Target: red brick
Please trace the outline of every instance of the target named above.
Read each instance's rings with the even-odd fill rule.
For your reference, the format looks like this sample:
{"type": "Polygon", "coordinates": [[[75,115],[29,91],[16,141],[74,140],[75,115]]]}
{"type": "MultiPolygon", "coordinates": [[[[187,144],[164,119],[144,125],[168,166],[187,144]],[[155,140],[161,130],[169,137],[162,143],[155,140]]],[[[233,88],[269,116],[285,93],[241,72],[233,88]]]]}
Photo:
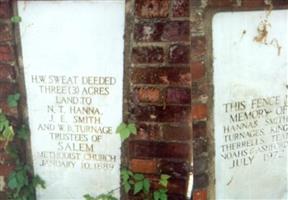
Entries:
{"type": "Polygon", "coordinates": [[[168,104],[191,104],[191,89],[185,88],[168,88],[166,92],[166,99],[165,103],[168,104]]]}
{"type": "Polygon", "coordinates": [[[208,115],[208,108],[206,104],[194,104],[192,107],[192,119],[195,120],[202,120],[207,119],[208,115]]]}
{"type": "Polygon", "coordinates": [[[181,179],[180,179],[173,178],[169,179],[169,181],[167,189],[168,189],[169,193],[177,194],[181,194],[185,195],[187,191],[187,180],[181,179]]]}
{"type": "Polygon", "coordinates": [[[192,128],[189,126],[178,126],[168,125],[164,125],[162,129],[163,133],[163,139],[166,141],[176,140],[177,141],[186,141],[191,139],[192,132],[192,128]]]}
{"type": "Polygon", "coordinates": [[[169,63],[180,64],[184,64],[189,62],[189,56],[190,50],[189,52],[190,47],[186,45],[173,44],[175,45],[171,45],[169,49],[169,63]]]}
{"type": "Polygon", "coordinates": [[[0,96],[1,98],[5,98],[6,99],[8,95],[13,94],[16,92],[16,85],[11,83],[7,83],[3,82],[4,83],[0,83],[0,96]]]}
{"type": "Polygon", "coordinates": [[[189,15],[189,0],[174,0],[173,3],[172,7],[173,17],[188,17],[189,15]]]}
{"type": "Polygon", "coordinates": [[[8,116],[16,117],[17,119],[18,115],[18,109],[16,107],[12,108],[9,107],[7,103],[7,100],[6,99],[2,99],[1,101],[0,99],[0,107],[4,113],[8,116]]]}
{"type": "Polygon", "coordinates": [[[252,0],[254,1],[250,0],[242,0],[242,7],[249,8],[263,8],[265,5],[264,0],[252,0]]]}
{"type": "Polygon", "coordinates": [[[206,122],[200,121],[201,122],[197,122],[193,123],[193,138],[197,138],[204,137],[207,135],[207,127],[206,122]]]}
{"type": "Polygon", "coordinates": [[[191,110],[190,106],[166,106],[165,108],[162,106],[137,106],[134,111],[135,117],[138,121],[155,122],[187,122],[191,121],[191,116],[189,112],[191,112],[191,110]]]}
{"type": "Polygon", "coordinates": [[[0,81],[10,81],[15,80],[16,76],[15,70],[14,67],[10,66],[11,65],[1,64],[0,62],[0,81]]]}
{"type": "Polygon", "coordinates": [[[8,2],[0,2],[0,19],[2,18],[6,19],[11,17],[12,15],[12,11],[10,5],[10,3],[8,2]]]}
{"type": "Polygon", "coordinates": [[[4,164],[0,164],[0,176],[8,177],[11,172],[14,168],[15,166],[11,164],[7,165],[7,164],[2,165],[4,164]]]}
{"type": "Polygon", "coordinates": [[[169,8],[169,0],[136,0],[135,4],[136,6],[136,10],[135,8],[136,14],[137,16],[141,18],[161,18],[166,17],[168,16],[169,8]]]}
{"type": "Polygon", "coordinates": [[[0,48],[0,62],[6,62],[13,61],[15,58],[14,54],[13,49],[11,46],[7,45],[1,45],[0,48]]]}
{"type": "Polygon", "coordinates": [[[132,158],[148,158],[146,157],[155,158],[169,158],[186,159],[190,158],[190,145],[183,143],[170,143],[146,141],[131,141],[129,144],[129,151],[132,158]]]}
{"type": "Polygon", "coordinates": [[[132,136],[133,139],[142,140],[159,140],[161,137],[160,132],[160,128],[158,124],[139,124],[137,127],[137,134],[136,136],[132,136]]]}
{"type": "Polygon", "coordinates": [[[11,25],[5,24],[0,24],[0,42],[2,42],[12,40],[12,31],[11,27],[12,29],[11,25]]]}
{"type": "Polygon", "coordinates": [[[188,21],[173,21],[165,23],[162,36],[162,41],[189,41],[190,31],[190,22],[188,21]]]}
{"type": "Polygon", "coordinates": [[[152,87],[145,88],[147,87],[143,87],[141,88],[137,88],[135,89],[137,100],[140,102],[144,102],[153,103],[160,102],[161,98],[161,93],[160,89],[156,88],[150,88],[152,87]]]}
{"type": "Polygon", "coordinates": [[[191,53],[193,58],[198,58],[204,56],[206,53],[206,38],[202,36],[198,36],[196,37],[192,37],[191,40],[191,53]]]}
{"type": "Polygon", "coordinates": [[[197,62],[193,62],[191,65],[191,73],[192,79],[193,81],[198,80],[204,77],[205,75],[206,69],[205,71],[205,66],[204,61],[199,61],[197,62]]]}
{"type": "Polygon", "coordinates": [[[161,41],[161,35],[163,34],[163,30],[165,23],[161,23],[158,22],[154,23],[139,23],[135,25],[134,34],[134,38],[136,41],[149,42],[157,41],[161,41]]]}
{"type": "Polygon", "coordinates": [[[193,193],[193,200],[207,200],[207,190],[203,189],[199,190],[195,190],[193,193]]]}
{"type": "Polygon", "coordinates": [[[132,83],[139,84],[156,84],[175,85],[185,85],[190,86],[191,82],[191,75],[190,68],[170,67],[160,68],[156,68],[150,67],[152,68],[135,68],[133,69],[131,79],[132,83]]]}
{"type": "Polygon", "coordinates": [[[130,162],[130,168],[133,172],[149,174],[149,173],[154,174],[158,173],[157,172],[157,161],[155,160],[150,160],[136,159],[132,159],[130,162]]]}
{"type": "Polygon", "coordinates": [[[164,51],[162,47],[134,47],[132,51],[132,62],[135,63],[162,63],[164,60],[164,51]]]}
{"type": "Polygon", "coordinates": [[[161,160],[160,162],[159,169],[160,169],[162,174],[168,174],[173,176],[174,177],[183,177],[183,178],[187,177],[187,176],[190,171],[190,167],[188,162],[186,161],[175,161],[165,160],[161,160]]]}

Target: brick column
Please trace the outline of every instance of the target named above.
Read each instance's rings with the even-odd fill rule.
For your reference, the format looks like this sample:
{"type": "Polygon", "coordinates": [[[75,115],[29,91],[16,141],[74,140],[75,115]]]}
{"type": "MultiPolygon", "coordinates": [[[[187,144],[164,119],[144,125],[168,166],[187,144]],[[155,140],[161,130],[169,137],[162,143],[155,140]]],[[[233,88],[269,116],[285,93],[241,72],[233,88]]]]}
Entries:
{"type": "Polygon", "coordinates": [[[126,63],[129,73],[129,85],[126,97],[128,99],[127,120],[136,122],[138,129],[138,134],[127,142],[128,153],[126,155],[131,171],[143,173],[152,180],[157,180],[161,173],[171,175],[170,183],[168,187],[169,193],[169,199],[186,199],[189,176],[192,154],[192,146],[191,89],[190,38],[190,5],[189,0],[136,0],[127,2],[128,12],[132,19],[126,24],[126,28],[131,30],[126,37],[130,37],[130,41],[129,46],[126,50],[126,54],[129,58],[126,63]]]}
{"type": "MultiPolygon", "coordinates": [[[[0,107],[15,127],[19,124],[20,120],[18,108],[10,108],[7,103],[7,99],[8,95],[13,94],[18,91],[17,80],[18,75],[17,68],[17,60],[13,27],[9,19],[12,17],[12,5],[11,1],[5,0],[0,2],[0,107]]],[[[0,185],[5,187],[0,187],[0,199],[6,199],[7,179],[8,175],[14,167],[14,164],[3,149],[3,142],[0,142],[0,185]],[[3,184],[3,180],[5,181],[4,185],[3,184]]]]}

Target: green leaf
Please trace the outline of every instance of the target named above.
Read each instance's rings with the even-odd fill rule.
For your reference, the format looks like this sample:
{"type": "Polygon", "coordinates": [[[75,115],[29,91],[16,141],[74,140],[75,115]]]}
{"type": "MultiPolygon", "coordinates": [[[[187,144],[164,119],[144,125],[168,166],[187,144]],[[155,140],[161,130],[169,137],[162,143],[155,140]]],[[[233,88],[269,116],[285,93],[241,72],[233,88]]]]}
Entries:
{"type": "Polygon", "coordinates": [[[153,194],[153,200],[160,200],[160,192],[158,191],[154,191],[153,194]]]}
{"type": "Polygon", "coordinates": [[[127,193],[130,191],[131,187],[132,186],[128,183],[130,182],[125,182],[124,185],[124,191],[127,193]]]}
{"type": "Polygon", "coordinates": [[[8,126],[10,127],[6,127],[3,132],[2,134],[5,140],[8,141],[12,141],[14,137],[15,134],[12,126],[8,126]]]}
{"type": "Polygon", "coordinates": [[[139,181],[141,182],[137,182],[134,186],[134,192],[133,193],[134,195],[138,193],[142,190],[144,185],[143,186],[143,181],[139,181]]]}
{"type": "Polygon", "coordinates": [[[14,93],[16,94],[9,95],[7,99],[7,104],[8,102],[9,107],[17,107],[19,99],[20,99],[20,94],[18,93],[14,93]]]}
{"type": "Polygon", "coordinates": [[[16,131],[16,136],[20,139],[27,141],[29,138],[30,133],[29,131],[29,127],[28,129],[27,125],[23,125],[20,129],[16,131]]]}
{"type": "Polygon", "coordinates": [[[129,129],[123,129],[120,133],[120,137],[122,142],[123,141],[129,137],[130,136],[130,132],[129,129]]]}
{"type": "Polygon", "coordinates": [[[33,177],[32,182],[33,187],[35,188],[39,186],[44,189],[46,188],[45,183],[45,181],[39,176],[37,175],[33,177]]]}
{"type": "Polygon", "coordinates": [[[93,197],[88,194],[86,194],[83,196],[85,199],[86,200],[95,200],[93,197]]]}
{"type": "Polygon", "coordinates": [[[122,133],[120,132],[124,130],[125,128],[126,130],[127,125],[126,124],[122,122],[117,128],[116,131],[116,133],[122,133]]]}
{"type": "Polygon", "coordinates": [[[136,127],[134,123],[130,123],[127,128],[128,128],[131,133],[135,135],[137,132],[137,131],[136,127]]]}
{"type": "Polygon", "coordinates": [[[16,177],[17,176],[11,176],[13,177],[9,177],[8,180],[8,188],[13,190],[17,188],[18,187],[18,183],[16,177]]]}
{"type": "Polygon", "coordinates": [[[23,19],[19,16],[12,16],[10,20],[11,20],[12,23],[20,23],[22,20],[23,19]]]}
{"type": "Polygon", "coordinates": [[[169,180],[170,176],[165,174],[161,174],[159,182],[159,184],[165,187],[167,187],[168,183],[168,178],[169,180]]]}
{"type": "Polygon", "coordinates": [[[145,193],[149,193],[150,189],[150,183],[149,179],[144,179],[143,182],[143,190],[145,193]]]}
{"type": "Polygon", "coordinates": [[[136,174],[132,177],[137,181],[140,181],[144,179],[145,178],[143,174],[136,174]]]}

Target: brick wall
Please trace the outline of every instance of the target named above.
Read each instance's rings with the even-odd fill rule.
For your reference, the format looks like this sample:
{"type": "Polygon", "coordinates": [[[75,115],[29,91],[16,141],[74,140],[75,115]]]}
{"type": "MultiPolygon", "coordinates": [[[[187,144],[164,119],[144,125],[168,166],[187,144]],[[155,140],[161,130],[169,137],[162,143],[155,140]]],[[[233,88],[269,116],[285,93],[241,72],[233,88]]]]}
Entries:
{"type": "MultiPolygon", "coordinates": [[[[172,177],[169,184],[169,200],[175,199],[180,200],[185,198],[187,192],[190,172],[194,173],[194,181],[193,200],[214,199],[210,196],[209,188],[213,187],[213,134],[211,126],[213,87],[211,78],[212,70],[211,20],[214,13],[223,10],[246,10],[265,9],[269,7],[269,0],[126,0],[125,66],[124,117],[126,121],[136,122],[138,129],[138,135],[125,142],[123,149],[123,162],[127,164],[132,171],[143,173],[152,180],[156,180],[152,187],[157,187],[156,181],[161,173],[170,174],[172,177]]],[[[17,65],[14,32],[14,28],[9,19],[12,15],[12,7],[8,0],[0,0],[0,106],[16,126],[20,121],[20,111],[16,108],[12,109],[7,106],[6,97],[18,89],[17,82],[19,78],[19,69],[17,65]]],[[[13,166],[1,148],[0,155],[0,187],[2,178],[7,176],[13,166]]],[[[273,8],[283,8],[288,6],[287,0],[273,0],[273,8]]],[[[5,199],[5,192],[0,191],[0,199],[5,199]]],[[[125,199],[135,199],[135,197],[125,197],[125,199]]],[[[18,86],[23,87],[23,81],[18,86]]]]}
{"type": "MultiPolygon", "coordinates": [[[[20,109],[16,108],[10,108],[7,103],[7,96],[14,93],[19,90],[18,85],[18,73],[17,61],[16,48],[14,34],[14,26],[11,24],[10,19],[13,14],[12,9],[12,4],[9,0],[3,1],[0,1],[0,107],[2,110],[10,120],[14,126],[18,126],[21,121],[20,109]]],[[[0,142],[0,199],[6,199],[6,195],[5,191],[7,188],[6,183],[4,184],[2,180],[6,181],[9,174],[14,167],[14,163],[12,161],[7,155],[3,148],[3,144],[4,143],[0,142]]]]}
{"type": "Polygon", "coordinates": [[[169,193],[169,199],[185,200],[189,179],[189,174],[192,170],[191,166],[192,152],[192,117],[196,119],[204,117],[203,108],[201,103],[191,115],[191,92],[192,76],[191,69],[196,68],[199,73],[194,76],[200,80],[205,73],[201,71],[203,66],[197,62],[193,63],[191,55],[191,39],[190,0],[136,0],[134,1],[127,1],[126,39],[126,81],[128,81],[126,95],[127,101],[126,118],[130,121],[136,122],[138,129],[138,135],[132,138],[126,143],[127,161],[132,171],[144,173],[153,180],[157,180],[161,173],[172,175],[168,187],[169,193]]]}

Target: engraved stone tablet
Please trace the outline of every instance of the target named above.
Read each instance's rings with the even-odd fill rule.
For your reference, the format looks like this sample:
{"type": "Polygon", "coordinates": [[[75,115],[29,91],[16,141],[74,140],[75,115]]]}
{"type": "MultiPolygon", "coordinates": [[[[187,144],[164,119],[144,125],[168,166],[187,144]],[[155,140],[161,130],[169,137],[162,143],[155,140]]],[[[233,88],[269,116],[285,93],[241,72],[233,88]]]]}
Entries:
{"type": "Polygon", "coordinates": [[[32,155],[35,173],[40,175],[46,182],[47,189],[37,191],[38,200],[62,200],[66,199],[77,200],[83,199],[83,195],[88,194],[95,195],[108,192],[119,187],[120,143],[119,136],[115,133],[117,125],[122,121],[122,102],[124,31],[124,0],[60,1],[25,1],[18,1],[18,11],[23,20],[20,24],[24,71],[27,93],[29,122],[32,134],[31,141],[32,155]]]}
{"type": "Polygon", "coordinates": [[[270,13],[262,11],[244,12],[230,12],[216,14],[213,19],[213,34],[214,78],[215,91],[214,106],[215,143],[216,153],[215,164],[216,188],[216,199],[287,199],[287,176],[288,116],[288,98],[287,94],[288,86],[287,60],[288,50],[288,10],[274,11],[270,13]]]}

